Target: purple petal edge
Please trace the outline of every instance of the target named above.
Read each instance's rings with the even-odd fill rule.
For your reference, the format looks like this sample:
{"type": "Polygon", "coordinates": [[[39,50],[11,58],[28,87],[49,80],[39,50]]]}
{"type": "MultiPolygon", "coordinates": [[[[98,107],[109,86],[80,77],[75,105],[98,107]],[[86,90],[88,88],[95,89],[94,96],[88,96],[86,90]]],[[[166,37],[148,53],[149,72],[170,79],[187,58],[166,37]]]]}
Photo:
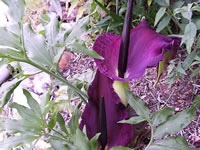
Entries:
{"type": "Polygon", "coordinates": [[[143,75],[146,68],[149,67],[157,66],[159,61],[163,60],[163,55],[166,51],[170,51],[172,50],[176,51],[179,47],[181,39],[176,37],[171,37],[160,34],[153,31],[151,27],[147,23],[143,18],[140,24],[131,30],[130,38],[130,42],[128,56],[128,61],[127,70],[125,74],[125,78],[121,78],[117,76],[117,69],[121,38],[121,36],[110,33],[106,33],[97,38],[94,44],[93,49],[100,55],[105,58],[104,60],[94,59],[101,73],[114,80],[123,81],[127,81],[135,78],[139,78],[143,75]]]}

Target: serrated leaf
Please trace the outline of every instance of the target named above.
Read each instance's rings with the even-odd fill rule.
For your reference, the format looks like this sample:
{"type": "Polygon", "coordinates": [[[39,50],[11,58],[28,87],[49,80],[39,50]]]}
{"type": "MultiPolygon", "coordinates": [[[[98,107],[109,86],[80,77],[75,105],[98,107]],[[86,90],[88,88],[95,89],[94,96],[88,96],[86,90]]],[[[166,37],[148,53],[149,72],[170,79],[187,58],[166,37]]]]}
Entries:
{"type": "Polygon", "coordinates": [[[192,45],[193,45],[195,37],[196,37],[197,29],[194,23],[192,22],[190,22],[190,23],[186,25],[183,38],[182,40],[182,44],[184,42],[186,45],[187,51],[190,55],[192,45]]]}
{"type": "Polygon", "coordinates": [[[159,126],[158,127],[155,131],[154,136],[154,138],[157,138],[165,136],[179,131],[186,127],[186,126],[190,124],[190,122],[194,119],[196,112],[195,108],[188,108],[190,109],[186,109],[181,112],[177,113],[177,114],[172,116],[168,118],[166,122],[165,122],[159,126]]]}
{"type": "Polygon", "coordinates": [[[111,150],[134,150],[127,147],[120,146],[118,147],[112,147],[111,150]]]}
{"type": "Polygon", "coordinates": [[[90,50],[84,46],[80,44],[77,42],[72,42],[74,43],[70,45],[67,47],[72,49],[72,51],[79,53],[85,54],[89,56],[92,56],[94,58],[103,59],[103,57],[102,57],[95,52],[94,50],[90,50]]]}
{"type": "Polygon", "coordinates": [[[27,98],[27,102],[29,106],[31,109],[35,114],[36,115],[42,119],[43,117],[42,116],[42,112],[39,104],[26,89],[23,89],[23,93],[26,97],[27,98]]]}
{"type": "Polygon", "coordinates": [[[52,67],[53,65],[52,58],[49,53],[48,49],[45,43],[45,40],[43,36],[34,32],[29,24],[25,24],[24,27],[24,42],[25,48],[27,52],[28,57],[35,63],[43,66],[47,66],[52,67]]]}
{"type": "Polygon", "coordinates": [[[171,16],[165,16],[160,22],[158,25],[157,30],[156,28],[156,32],[159,32],[163,30],[169,23],[171,19],[171,16]]]}
{"type": "Polygon", "coordinates": [[[67,130],[65,125],[65,121],[63,117],[59,112],[57,115],[57,121],[59,124],[61,131],[63,131],[67,136],[69,134],[67,130]]]}
{"type": "Polygon", "coordinates": [[[129,118],[131,119],[119,121],[118,123],[122,123],[135,124],[145,121],[147,120],[139,116],[136,116],[134,117],[129,118]]]}
{"type": "Polygon", "coordinates": [[[157,13],[156,14],[155,23],[154,21],[154,26],[158,25],[157,24],[163,16],[164,15],[166,11],[166,7],[161,7],[157,13]]]}
{"type": "Polygon", "coordinates": [[[20,40],[21,39],[10,32],[4,27],[0,27],[0,36],[1,34],[0,39],[0,45],[5,46],[14,47],[12,48],[20,49],[21,47],[20,40]]]}
{"type": "Polygon", "coordinates": [[[59,27],[59,23],[55,13],[48,13],[48,17],[50,20],[46,26],[45,27],[45,32],[46,38],[48,42],[48,45],[51,46],[55,46],[58,39],[55,39],[58,37],[59,27]]]}
{"type": "Polygon", "coordinates": [[[13,108],[17,109],[18,112],[23,119],[31,122],[35,124],[39,124],[38,125],[42,124],[43,121],[39,118],[38,117],[38,116],[34,114],[34,112],[30,109],[22,105],[18,104],[14,102],[15,103],[13,103],[9,105],[12,109],[13,108]]]}
{"type": "Polygon", "coordinates": [[[8,7],[9,8],[8,13],[10,17],[13,17],[11,18],[17,22],[20,22],[22,19],[24,15],[25,7],[25,1],[23,0],[2,0],[8,7]]]}
{"type": "Polygon", "coordinates": [[[36,139],[38,138],[38,136],[22,135],[18,136],[15,136],[2,141],[0,141],[0,148],[5,148],[3,149],[16,147],[22,144],[30,143],[36,139]]]}
{"type": "Polygon", "coordinates": [[[4,88],[4,93],[1,99],[2,104],[1,102],[1,108],[2,108],[7,104],[10,99],[11,96],[14,91],[19,85],[23,80],[20,80],[16,79],[6,84],[9,84],[5,90],[4,88]]]}
{"type": "Polygon", "coordinates": [[[168,117],[173,115],[174,108],[173,110],[173,108],[165,107],[165,108],[155,112],[152,114],[152,123],[154,127],[155,127],[161,124],[166,121],[167,121],[168,117]]]}
{"type": "Polygon", "coordinates": [[[136,112],[140,117],[146,119],[148,122],[149,120],[149,114],[150,114],[149,110],[143,101],[138,98],[130,92],[128,91],[126,91],[126,93],[128,97],[128,102],[130,105],[136,112]]]}
{"type": "Polygon", "coordinates": [[[185,138],[180,136],[176,136],[178,137],[171,137],[164,140],[158,141],[152,144],[148,149],[149,150],[191,150],[193,149],[189,148],[188,144],[185,138]]]}

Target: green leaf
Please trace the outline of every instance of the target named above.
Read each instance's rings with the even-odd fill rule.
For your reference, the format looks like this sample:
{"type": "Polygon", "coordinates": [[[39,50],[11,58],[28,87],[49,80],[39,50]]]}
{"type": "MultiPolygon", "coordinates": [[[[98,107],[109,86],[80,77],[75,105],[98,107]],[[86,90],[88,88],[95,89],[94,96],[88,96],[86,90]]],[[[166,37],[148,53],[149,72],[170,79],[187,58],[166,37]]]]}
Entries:
{"type": "Polygon", "coordinates": [[[123,18],[120,16],[119,16],[116,14],[110,11],[101,3],[97,0],[95,0],[95,1],[99,7],[100,7],[110,16],[111,16],[114,21],[119,22],[123,22],[123,18]]]}
{"type": "Polygon", "coordinates": [[[11,61],[24,61],[25,59],[25,58],[22,52],[20,52],[15,49],[13,49],[9,47],[0,47],[0,57],[2,58],[6,58],[10,60],[11,61]]]}
{"type": "Polygon", "coordinates": [[[0,37],[0,45],[5,46],[7,46],[12,47],[18,49],[18,48],[20,49],[21,47],[20,40],[21,39],[10,32],[4,27],[0,27],[0,35],[3,35],[1,36],[0,37]]]}
{"type": "Polygon", "coordinates": [[[79,111],[77,108],[76,108],[74,113],[68,124],[72,134],[75,134],[76,133],[76,129],[79,128],[79,121],[78,121],[81,115],[80,109],[79,111]]]}
{"type": "Polygon", "coordinates": [[[190,55],[192,45],[193,45],[195,37],[196,37],[197,29],[194,23],[192,22],[190,22],[190,23],[186,25],[183,38],[182,40],[183,41],[181,42],[186,44],[187,51],[190,55]]]}
{"type": "Polygon", "coordinates": [[[23,80],[14,79],[14,80],[8,83],[7,82],[7,86],[8,87],[4,88],[4,93],[1,99],[2,102],[1,107],[2,108],[7,104],[10,99],[11,96],[14,91],[19,85],[23,80]]]}
{"type": "Polygon", "coordinates": [[[112,147],[111,150],[134,150],[127,147],[120,146],[118,147],[112,147]]]}
{"type": "Polygon", "coordinates": [[[23,134],[19,136],[15,136],[2,141],[0,141],[0,148],[4,148],[3,149],[16,147],[22,144],[30,143],[38,138],[38,136],[34,136],[26,135],[23,134]]]}
{"type": "Polygon", "coordinates": [[[58,113],[56,111],[55,114],[54,112],[52,116],[51,114],[50,120],[50,122],[49,120],[47,127],[48,125],[49,132],[55,127],[56,123],[57,115],[58,113]]]}
{"type": "Polygon", "coordinates": [[[154,1],[160,5],[160,6],[167,7],[169,6],[169,0],[156,0],[154,1]]]}
{"type": "Polygon", "coordinates": [[[197,54],[195,50],[191,52],[186,58],[183,63],[183,68],[184,70],[188,69],[197,55],[197,54]]]}
{"type": "Polygon", "coordinates": [[[23,19],[25,8],[25,0],[2,0],[8,7],[9,8],[8,12],[9,16],[13,18],[16,22],[21,22],[22,18],[23,19]]]}
{"type": "Polygon", "coordinates": [[[153,113],[152,116],[152,123],[154,127],[155,127],[161,124],[166,121],[168,120],[166,119],[170,118],[168,117],[173,115],[174,108],[173,110],[173,108],[165,107],[165,108],[153,113]]]}
{"type": "Polygon", "coordinates": [[[194,99],[193,103],[193,107],[196,108],[200,106],[200,95],[197,95],[194,99]]]}
{"type": "Polygon", "coordinates": [[[38,103],[26,89],[23,89],[23,93],[26,97],[27,98],[27,102],[29,106],[31,109],[35,114],[36,115],[42,119],[43,117],[42,116],[42,112],[39,104],[38,103]]]}
{"type": "Polygon", "coordinates": [[[159,32],[163,30],[169,23],[171,19],[171,16],[165,16],[160,22],[158,25],[158,29],[157,27],[156,32],[159,32]]]}
{"type": "Polygon", "coordinates": [[[38,124],[39,125],[43,123],[43,121],[36,115],[35,114],[32,110],[22,105],[18,104],[14,102],[15,103],[13,103],[9,105],[12,109],[13,108],[17,109],[18,112],[23,119],[27,121],[31,122],[35,124],[38,124]]]}
{"type": "Polygon", "coordinates": [[[50,20],[49,22],[45,27],[45,33],[48,43],[49,46],[55,46],[57,42],[58,38],[57,40],[58,36],[59,30],[59,23],[55,13],[48,13],[48,16],[50,20]]]}
{"type": "Polygon", "coordinates": [[[166,7],[161,7],[157,13],[156,14],[155,23],[154,21],[154,26],[158,25],[157,24],[163,16],[164,15],[166,11],[166,7]]]}
{"type": "Polygon", "coordinates": [[[157,141],[151,145],[148,149],[149,150],[191,150],[193,149],[189,148],[188,144],[185,138],[180,136],[176,136],[178,137],[171,137],[164,140],[158,141],[157,141]]]}
{"type": "Polygon", "coordinates": [[[98,149],[98,141],[97,141],[100,135],[100,133],[98,133],[89,141],[90,145],[90,150],[94,150],[98,149]]]}
{"type": "Polygon", "coordinates": [[[38,134],[39,133],[40,135],[40,131],[41,132],[45,129],[39,124],[37,123],[39,122],[33,123],[33,122],[22,119],[18,120],[4,119],[6,120],[0,121],[0,127],[2,127],[2,129],[7,130],[13,133],[19,132],[20,133],[29,133],[29,132],[38,134]]]}
{"type": "Polygon", "coordinates": [[[127,96],[128,98],[128,102],[130,105],[136,112],[140,117],[146,119],[147,121],[151,120],[149,118],[149,114],[150,114],[149,110],[143,101],[138,98],[130,92],[128,91],[126,91],[127,96]]]}
{"type": "Polygon", "coordinates": [[[187,74],[183,68],[180,62],[176,68],[176,71],[182,74],[187,75],[187,74]]]}
{"type": "Polygon", "coordinates": [[[43,36],[34,32],[29,24],[25,24],[24,27],[24,41],[25,49],[27,52],[28,57],[35,63],[43,66],[47,66],[52,67],[53,65],[53,60],[49,53],[48,49],[45,43],[45,40],[43,36]]]}
{"type": "Polygon", "coordinates": [[[133,117],[129,118],[131,119],[119,121],[118,123],[122,123],[135,124],[145,121],[146,121],[146,119],[139,116],[137,116],[133,117]]]}
{"type": "Polygon", "coordinates": [[[94,58],[102,59],[104,58],[99,55],[93,50],[88,50],[88,48],[86,48],[86,47],[82,45],[77,42],[74,42],[74,43],[68,46],[68,48],[74,49],[72,51],[79,53],[85,54],[89,56],[92,56],[94,58]]]}
{"type": "Polygon", "coordinates": [[[60,1],[58,0],[51,0],[52,4],[52,5],[54,9],[60,17],[62,21],[62,8],[60,4],[60,1]]]}
{"type": "Polygon", "coordinates": [[[80,39],[80,36],[84,34],[82,33],[86,33],[86,28],[89,22],[89,17],[87,16],[83,18],[78,20],[75,25],[74,25],[72,30],[70,34],[68,36],[68,32],[67,31],[65,36],[67,36],[65,40],[65,45],[67,46],[73,42],[78,39],[80,39]]]}
{"type": "Polygon", "coordinates": [[[63,131],[67,136],[69,134],[67,130],[65,125],[65,121],[63,117],[59,112],[57,115],[57,121],[59,124],[61,131],[63,131]]]}
{"type": "Polygon", "coordinates": [[[72,149],[68,147],[68,145],[63,142],[64,141],[53,139],[51,138],[49,141],[54,150],[72,150],[72,149]]]}
{"type": "Polygon", "coordinates": [[[92,150],[90,148],[90,144],[88,139],[86,135],[82,132],[81,131],[78,127],[75,134],[73,137],[74,144],[77,148],[79,150],[92,150]]]}
{"type": "Polygon", "coordinates": [[[155,131],[154,136],[154,138],[157,138],[165,136],[179,131],[186,127],[186,126],[190,124],[190,122],[194,119],[196,112],[195,108],[188,108],[190,109],[186,109],[181,112],[177,113],[177,114],[172,116],[168,118],[166,122],[165,122],[159,126],[158,127],[155,131]]]}

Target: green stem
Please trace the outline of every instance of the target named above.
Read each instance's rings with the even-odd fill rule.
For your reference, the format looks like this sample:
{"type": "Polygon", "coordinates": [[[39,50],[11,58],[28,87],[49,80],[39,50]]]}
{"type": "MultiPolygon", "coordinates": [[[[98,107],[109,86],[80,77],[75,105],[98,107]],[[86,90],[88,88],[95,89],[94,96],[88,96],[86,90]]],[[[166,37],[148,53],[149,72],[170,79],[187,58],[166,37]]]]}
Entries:
{"type": "Polygon", "coordinates": [[[27,61],[25,62],[39,69],[44,72],[45,72],[56,79],[64,83],[75,91],[83,100],[83,101],[87,103],[88,96],[80,90],[74,86],[63,77],[64,76],[59,76],[44,68],[39,65],[34,63],[30,61],[27,61]]]}
{"type": "Polygon", "coordinates": [[[154,137],[153,139],[154,135],[154,130],[153,126],[149,121],[151,128],[151,137],[150,141],[145,149],[145,150],[149,150],[148,149],[151,145],[153,143],[154,137]]]}

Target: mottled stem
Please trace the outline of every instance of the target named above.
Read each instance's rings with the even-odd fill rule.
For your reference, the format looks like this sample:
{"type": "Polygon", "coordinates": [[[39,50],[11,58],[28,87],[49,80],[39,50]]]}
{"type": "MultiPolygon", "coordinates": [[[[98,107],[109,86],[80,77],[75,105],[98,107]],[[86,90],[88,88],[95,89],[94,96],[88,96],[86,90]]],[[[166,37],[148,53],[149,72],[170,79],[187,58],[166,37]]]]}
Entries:
{"type": "Polygon", "coordinates": [[[130,33],[132,17],[133,1],[134,0],[128,0],[126,16],[124,23],[124,25],[123,29],[121,42],[120,46],[120,50],[118,62],[118,67],[119,77],[124,78],[124,74],[125,74],[127,68],[128,56],[129,41],[130,37],[130,33]]]}

